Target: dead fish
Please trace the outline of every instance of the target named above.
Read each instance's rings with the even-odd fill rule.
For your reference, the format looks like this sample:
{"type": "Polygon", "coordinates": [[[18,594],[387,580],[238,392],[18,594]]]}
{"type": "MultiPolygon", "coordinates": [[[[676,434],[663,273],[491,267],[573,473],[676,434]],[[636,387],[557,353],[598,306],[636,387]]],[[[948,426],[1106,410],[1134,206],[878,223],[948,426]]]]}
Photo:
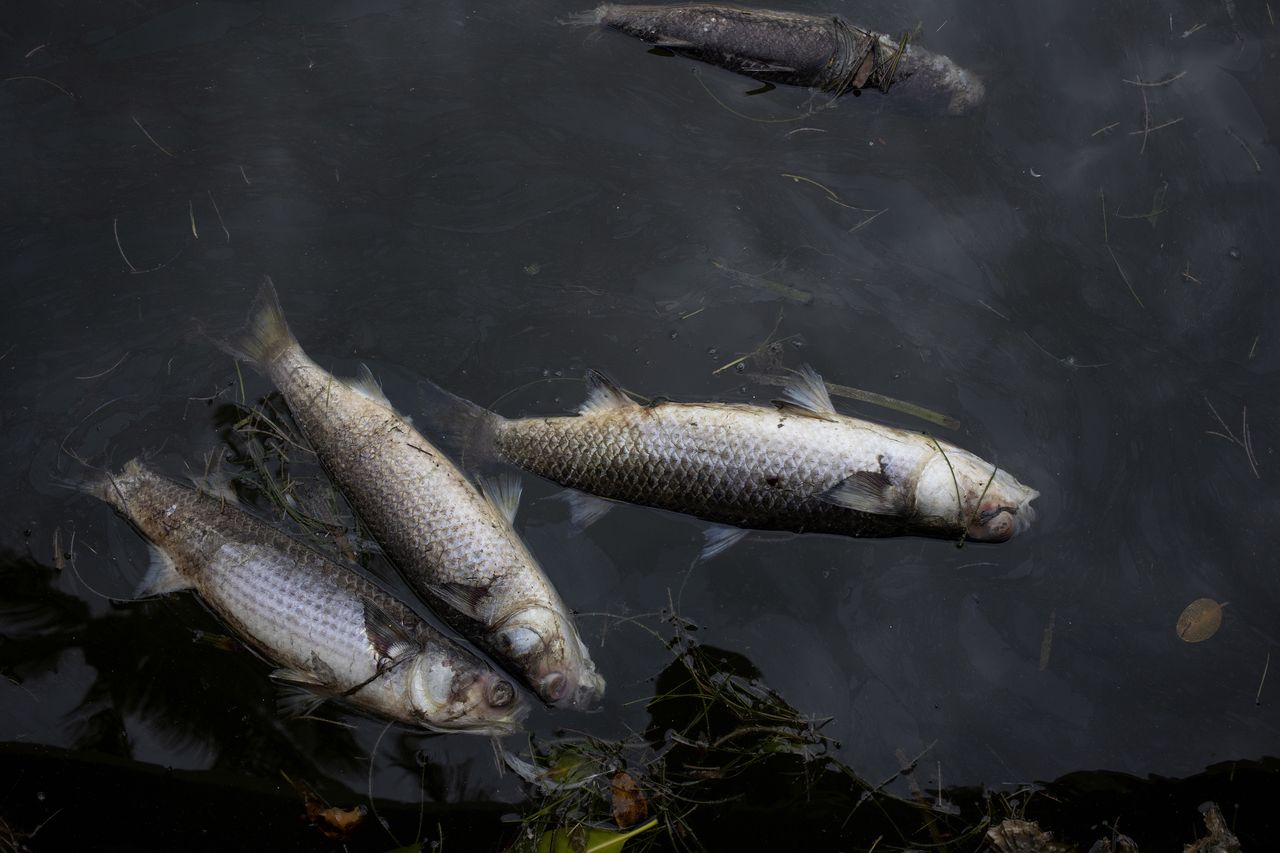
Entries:
{"type": "Polygon", "coordinates": [[[295,419],[338,486],[408,583],[453,627],[523,679],[544,701],[562,707],[589,707],[602,697],[605,685],[577,631],[568,608],[511,525],[521,492],[518,480],[511,478],[484,483],[484,494],[394,408],[371,375],[353,381],[340,381],[308,358],[288,328],[270,279],[264,283],[252,310],[247,330],[237,342],[223,345],[229,352],[258,366],[280,390],[295,419]]]}
{"type": "Polygon", "coordinates": [[[271,676],[290,690],[281,705],[284,710],[302,714],[326,698],[338,698],[389,719],[437,731],[502,735],[518,731],[529,706],[511,683],[474,655],[428,625],[401,602],[350,567],[340,564],[254,517],[224,497],[205,494],[158,475],[134,459],[119,474],[86,484],[84,490],[114,507],[151,542],[151,567],[139,590],[145,596],[192,588],[231,628],[279,668],[271,676]]]}
{"type": "Polygon", "coordinates": [[[965,114],[979,105],[986,95],[982,80],[949,59],[909,43],[851,25],[840,18],[706,4],[646,5],[604,4],[575,18],[573,23],[593,23],[616,29],[678,54],[720,66],[769,83],[811,87],[836,94],[859,93],[865,89],[892,90],[923,101],[939,100],[950,114],[965,114]]]}
{"type": "Polygon", "coordinates": [[[499,457],[586,495],[569,493],[575,520],[586,525],[610,508],[608,501],[623,501],[687,513],[728,527],[711,530],[704,556],[716,554],[745,534],[745,528],[867,536],[917,535],[1002,543],[1027,528],[1036,515],[1030,504],[1039,494],[1005,471],[956,446],[935,438],[838,414],[820,377],[808,367],[800,370],[773,408],[752,405],[661,401],[640,405],[595,370],[587,374],[588,397],[575,416],[506,419],[424,382],[423,387],[433,417],[469,457],[499,457]]]}

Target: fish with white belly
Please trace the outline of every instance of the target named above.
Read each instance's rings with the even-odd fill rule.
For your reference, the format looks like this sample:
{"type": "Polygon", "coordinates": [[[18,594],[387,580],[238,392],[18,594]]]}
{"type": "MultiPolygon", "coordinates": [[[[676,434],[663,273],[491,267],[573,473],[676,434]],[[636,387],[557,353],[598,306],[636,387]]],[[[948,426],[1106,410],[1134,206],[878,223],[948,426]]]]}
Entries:
{"type": "Polygon", "coordinates": [[[394,408],[372,376],[343,382],[321,367],[304,352],[287,325],[274,288],[268,279],[261,288],[244,334],[224,348],[260,368],[280,390],[293,416],[334,481],[411,587],[451,626],[523,680],[549,705],[587,709],[602,698],[605,686],[562,598],[511,525],[520,493],[518,480],[490,480],[479,489],[394,408]]]}
{"type": "MultiPolygon", "coordinates": [[[[732,527],[865,536],[915,535],[1002,543],[1028,528],[1036,515],[1030,504],[1040,494],[998,467],[937,438],[838,414],[820,377],[808,367],[799,371],[774,406],[660,401],[641,405],[594,370],[587,375],[588,397],[575,416],[506,419],[424,382],[430,412],[471,458],[498,457],[584,494],[571,497],[576,519],[588,524],[611,506],[598,497],[673,510],[732,527]]],[[[721,529],[710,534],[706,556],[719,552],[746,532],[721,529]]]]}
{"type": "Polygon", "coordinates": [[[502,735],[517,731],[529,707],[511,682],[471,653],[430,626],[397,599],[352,568],[339,563],[279,531],[225,499],[194,490],[152,472],[135,460],[121,472],[84,485],[84,491],[110,504],[152,543],[152,567],[140,590],[144,596],[193,588],[215,613],[278,669],[272,675],[278,682],[301,690],[297,710],[327,698],[339,699],[392,720],[436,731],[502,735]]]}

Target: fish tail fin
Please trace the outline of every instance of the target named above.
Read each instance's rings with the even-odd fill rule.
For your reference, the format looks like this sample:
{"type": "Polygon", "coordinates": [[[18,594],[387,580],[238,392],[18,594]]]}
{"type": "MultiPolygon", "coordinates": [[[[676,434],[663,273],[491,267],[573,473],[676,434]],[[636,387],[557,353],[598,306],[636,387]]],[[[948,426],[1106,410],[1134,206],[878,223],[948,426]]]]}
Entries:
{"type": "Polygon", "coordinates": [[[118,509],[124,509],[125,500],[119,484],[119,480],[138,476],[143,470],[143,461],[139,458],[134,458],[126,463],[119,474],[113,474],[108,468],[101,468],[83,463],[83,470],[77,473],[55,475],[50,479],[54,485],[84,494],[105,502],[118,509]]]}
{"type": "Polygon", "coordinates": [[[234,357],[252,364],[261,369],[266,369],[283,353],[299,345],[288,327],[274,284],[269,276],[265,278],[251,307],[246,324],[233,339],[217,341],[220,348],[234,357]]]}
{"type": "Polygon", "coordinates": [[[463,470],[475,471],[486,468],[498,459],[496,444],[497,430],[506,419],[496,413],[447,391],[429,380],[421,379],[418,384],[419,393],[427,429],[435,440],[453,455],[463,470]]]}

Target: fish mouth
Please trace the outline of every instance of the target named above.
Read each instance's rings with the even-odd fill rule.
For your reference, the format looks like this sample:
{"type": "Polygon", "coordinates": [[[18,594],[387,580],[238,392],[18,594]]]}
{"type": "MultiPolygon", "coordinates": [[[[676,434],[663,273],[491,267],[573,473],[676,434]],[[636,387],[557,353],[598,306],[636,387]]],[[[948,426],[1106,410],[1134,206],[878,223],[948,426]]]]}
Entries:
{"type": "Polygon", "coordinates": [[[1024,532],[1035,520],[1037,512],[1029,503],[1039,496],[1039,491],[1029,489],[1026,495],[1015,507],[1005,504],[997,504],[982,512],[967,526],[966,537],[974,541],[999,543],[1007,541],[1024,532]]]}

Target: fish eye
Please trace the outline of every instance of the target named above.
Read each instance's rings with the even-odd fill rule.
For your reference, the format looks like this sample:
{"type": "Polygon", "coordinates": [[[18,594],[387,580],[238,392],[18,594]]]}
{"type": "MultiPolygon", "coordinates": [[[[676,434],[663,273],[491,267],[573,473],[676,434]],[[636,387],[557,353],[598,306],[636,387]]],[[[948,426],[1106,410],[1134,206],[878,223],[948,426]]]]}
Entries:
{"type": "Polygon", "coordinates": [[[545,677],[541,683],[541,691],[545,699],[550,702],[555,702],[561,699],[565,694],[568,684],[568,680],[562,673],[554,672],[545,677]]]}
{"type": "Polygon", "coordinates": [[[510,683],[504,680],[499,680],[492,685],[489,691],[488,699],[488,703],[491,707],[500,708],[511,704],[515,697],[515,693],[514,689],[510,683]]]}
{"type": "Polygon", "coordinates": [[[501,634],[500,639],[507,653],[518,657],[523,656],[539,648],[543,643],[541,636],[533,630],[526,627],[516,627],[501,634]]]}

